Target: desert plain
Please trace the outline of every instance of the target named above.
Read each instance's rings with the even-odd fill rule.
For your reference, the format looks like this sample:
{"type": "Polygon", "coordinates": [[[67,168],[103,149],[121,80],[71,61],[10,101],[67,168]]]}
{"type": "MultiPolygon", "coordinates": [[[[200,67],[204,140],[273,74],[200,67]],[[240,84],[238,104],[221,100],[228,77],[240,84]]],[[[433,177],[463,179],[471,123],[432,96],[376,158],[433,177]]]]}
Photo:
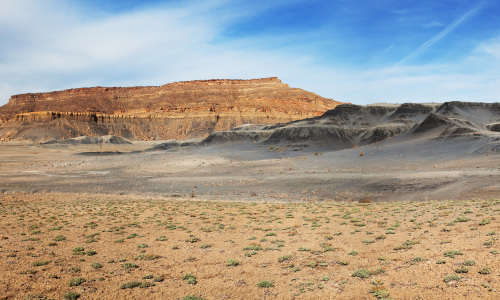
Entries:
{"type": "Polygon", "coordinates": [[[229,143],[168,149],[159,142],[133,142],[129,144],[60,144],[0,143],[0,253],[1,257],[0,294],[3,299],[345,299],[498,299],[500,295],[500,264],[498,243],[500,206],[500,169],[498,152],[481,150],[485,140],[476,142],[468,136],[450,139],[394,139],[337,151],[319,147],[292,149],[260,143],[229,143]]]}

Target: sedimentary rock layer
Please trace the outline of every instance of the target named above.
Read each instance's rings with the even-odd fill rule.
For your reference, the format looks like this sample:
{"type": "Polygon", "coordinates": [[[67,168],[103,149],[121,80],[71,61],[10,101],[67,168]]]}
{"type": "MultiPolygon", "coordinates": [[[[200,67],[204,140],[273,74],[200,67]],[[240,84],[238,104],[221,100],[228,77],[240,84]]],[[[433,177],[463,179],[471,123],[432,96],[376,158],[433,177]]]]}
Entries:
{"type": "Polygon", "coordinates": [[[27,139],[35,141],[68,138],[84,135],[90,136],[113,135],[134,139],[181,139],[203,137],[214,131],[228,130],[233,127],[248,123],[259,124],[274,124],[318,116],[341,103],[297,88],[291,88],[275,77],[249,80],[207,80],[171,83],[161,86],[137,87],[104,87],[82,88],[46,93],[32,93],[12,96],[8,103],[0,108],[0,139],[8,140],[17,139],[27,139]]]}

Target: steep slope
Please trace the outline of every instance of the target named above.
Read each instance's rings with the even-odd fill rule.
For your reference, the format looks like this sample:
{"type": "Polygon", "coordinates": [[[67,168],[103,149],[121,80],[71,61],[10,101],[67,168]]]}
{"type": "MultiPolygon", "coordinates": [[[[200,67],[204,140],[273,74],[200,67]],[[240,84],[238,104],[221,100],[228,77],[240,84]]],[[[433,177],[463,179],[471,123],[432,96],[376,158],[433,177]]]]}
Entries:
{"type": "Polygon", "coordinates": [[[404,104],[400,106],[396,105],[372,105],[364,106],[347,104],[337,106],[335,109],[326,112],[322,116],[301,121],[292,122],[275,130],[266,142],[268,144],[282,144],[307,143],[330,147],[332,149],[338,150],[377,142],[406,132],[414,126],[427,115],[430,111],[434,111],[437,107],[431,104],[404,104]]]}
{"type": "Polygon", "coordinates": [[[8,140],[17,139],[27,139],[37,141],[75,137],[83,135],[90,136],[115,135],[131,139],[180,139],[204,137],[213,131],[223,131],[246,123],[269,124],[292,121],[320,115],[341,103],[297,88],[291,88],[276,77],[248,80],[207,80],[172,83],[157,87],[120,87],[108,88],[104,87],[82,88],[46,93],[33,93],[12,96],[8,103],[0,108],[0,139],[8,140]]]}
{"type": "Polygon", "coordinates": [[[285,146],[293,149],[314,146],[332,150],[338,150],[371,144],[398,136],[400,141],[427,140],[461,138],[465,141],[482,139],[484,142],[480,152],[496,151],[500,149],[500,103],[481,103],[450,102],[442,104],[418,104],[408,103],[400,105],[372,105],[364,106],[348,104],[342,104],[318,117],[257,128],[251,128],[247,130],[240,128],[236,131],[222,132],[215,132],[205,140],[203,144],[226,141],[242,141],[246,132],[248,141],[260,141],[268,145],[285,146]]]}

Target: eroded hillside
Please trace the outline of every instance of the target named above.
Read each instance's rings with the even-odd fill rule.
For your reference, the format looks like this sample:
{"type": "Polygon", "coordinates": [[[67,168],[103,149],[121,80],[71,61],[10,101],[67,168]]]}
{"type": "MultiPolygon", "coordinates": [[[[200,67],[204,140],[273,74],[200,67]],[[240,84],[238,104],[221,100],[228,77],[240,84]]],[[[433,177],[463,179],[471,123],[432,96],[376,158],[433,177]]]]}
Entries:
{"type": "Polygon", "coordinates": [[[274,124],[318,116],[341,103],[297,88],[291,88],[275,77],[250,80],[207,80],[171,83],[161,86],[137,87],[104,87],[82,88],[46,93],[32,93],[12,96],[9,103],[0,108],[0,140],[23,140],[42,141],[75,137],[84,135],[89,136],[116,135],[131,139],[182,139],[204,137],[214,131],[228,130],[236,126],[249,123],[260,124],[274,124]]]}

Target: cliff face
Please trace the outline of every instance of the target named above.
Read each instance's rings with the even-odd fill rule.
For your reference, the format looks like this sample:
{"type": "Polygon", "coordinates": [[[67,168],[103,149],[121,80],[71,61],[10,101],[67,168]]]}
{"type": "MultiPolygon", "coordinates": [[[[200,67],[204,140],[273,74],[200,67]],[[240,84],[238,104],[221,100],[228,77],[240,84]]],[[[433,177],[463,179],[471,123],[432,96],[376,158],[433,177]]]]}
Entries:
{"type": "Polygon", "coordinates": [[[84,135],[92,136],[109,135],[116,135],[134,139],[181,139],[203,137],[214,131],[228,130],[233,127],[248,123],[259,124],[271,124],[296,120],[318,116],[341,103],[297,88],[291,88],[276,77],[250,80],[209,80],[172,83],[157,87],[108,88],[104,87],[82,88],[46,93],[32,93],[12,96],[9,103],[0,108],[0,140],[27,139],[37,141],[66,138],[84,135]]]}

